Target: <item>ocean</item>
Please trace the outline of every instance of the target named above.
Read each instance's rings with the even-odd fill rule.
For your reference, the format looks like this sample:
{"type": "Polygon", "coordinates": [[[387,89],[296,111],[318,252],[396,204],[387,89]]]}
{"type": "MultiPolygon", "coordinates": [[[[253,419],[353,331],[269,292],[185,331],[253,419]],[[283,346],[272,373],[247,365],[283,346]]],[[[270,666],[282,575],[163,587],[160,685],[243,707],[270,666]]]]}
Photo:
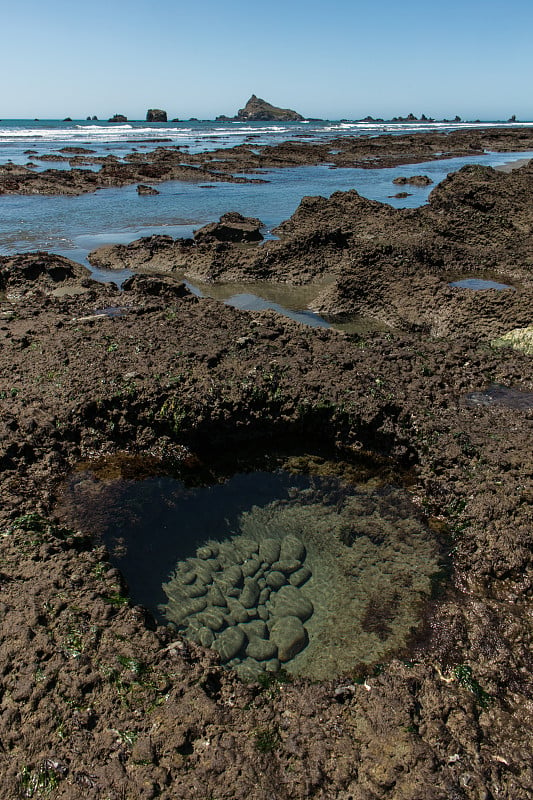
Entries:
{"type": "MultiPolygon", "coordinates": [[[[164,233],[178,238],[191,236],[194,229],[217,219],[228,210],[261,218],[268,238],[273,228],[293,213],[304,195],[330,196],[334,191],[355,189],[363,196],[398,207],[417,207],[427,202],[429,192],[449,173],[469,163],[497,166],[516,159],[533,158],[533,153],[515,153],[493,153],[384,169],[331,168],[326,165],[270,170],[260,176],[269,183],[252,184],[204,183],[200,185],[175,181],[158,184],[159,196],[138,196],[135,185],[101,190],[80,196],[0,196],[0,255],[43,249],[60,254],[88,266],[86,258],[89,251],[104,244],[126,243],[142,236],[164,233]],[[427,187],[409,186],[410,196],[402,199],[393,197],[399,190],[391,181],[399,175],[426,174],[434,183],[427,187]]],[[[148,123],[140,121],[117,124],[96,121],[2,120],[0,124],[0,163],[25,164],[34,159],[38,169],[61,168],[62,162],[39,162],[37,156],[56,152],[65,147],[85,147],[102,156],[112,154],[121,157],[135,150],[152,149],[160,145],[180,145],[192,153],[243,144],[276,144],[290,139],[309,142],[344,136],[374,135],[424,131],[441,131],[485,127],[533,127],[533,123],[413,123],[325,122],[281,123],[190,121],[175,123],[148,123]]],[[[94,276],[100,280],[117,280],[117,274],[96,272],[94,276]]]]}

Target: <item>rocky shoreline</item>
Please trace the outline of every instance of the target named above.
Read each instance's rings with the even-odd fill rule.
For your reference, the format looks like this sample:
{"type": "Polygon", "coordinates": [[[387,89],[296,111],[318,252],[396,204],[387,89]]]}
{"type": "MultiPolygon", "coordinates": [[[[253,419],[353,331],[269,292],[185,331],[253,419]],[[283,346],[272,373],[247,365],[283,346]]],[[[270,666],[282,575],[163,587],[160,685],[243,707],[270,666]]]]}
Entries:
{"type": "MultiPolygon", "coordinates": [[[[484,168],[466,168],[433,191],[428,208],[400,212],[350,193],[305,199],[268,248],[253,242],[261,223],[230,215],[189,242],[159,237],[100,252],[92,260],[139,270],[122,288],[96,283],[81,265],[46,252],[0,257],[1,412],[1,642],[0,767],[4,797],[203,798],[270,800],[273,786],[279,800],[396,798],[438,800],[502,797],[525,800],[531,796],[531,629],[533,566],[531,557],[533,418],[531,357],[517,349],[491,346],[494,339],[531,322],[531,165],[507,174],[484,168]],[[362,476],[373,464],[383,486],[400,483],[409,493],[420,525],[434,534],[448,559],[447,578],[424,610],[425,620],[408,648],[384,664],[316,682],[298,678],[243,682],[214,653],[163,625],[128,599],[128,589],[101,542],[66,523],[61,504],[72,472],[112,462],[120,475],[138,463],[156,474],[202,468],[209,471],[230,452],[273,450],[291,443],[308,452],[324,449],[362,476]],[[270,312],[246,313],[190,294],[174,273],[176,267],[213,279],[232,277],[304,282],[326,275],[333,280],[317,307],[366,313],[394,327],[365,336],[305,327],[270,312]],[[490,271],[512,282],[513,290],[475,292],[448,287],[451,273],[484,275],[490,271]]],[[[379,639],[382,608],[368,605],[368,635],[379,639]]]]}
{"type": "Polygon", "coordinates": [[[487,151],[505,152],[533,150],[533,132],[530,128],[508,129],[455,130],[449,133],[412,133],[400,135],[387,134],[374,137],[336,137],[327,142],[288,141],[277,145],[258,145],[251,136],[250,143],[198,153],[189,153],[179,146],[162,144],[151,151],[130,153],[121,159],[114,155],[98,156],[86,148],[85,152],[71,153],[68,148],[38,157],[33,153],[27,153],[33,160],[24,165],[8,163],[0,165],[0,194],[77,195],[111,187],[168,181],[253,183],[265,181],[260,176],[264,170],[300,166],[327,165],[333,168],[359,167],[369,169],[390,167],[443,159],[479,155],[487,151]],[[35,162],[40,161],[69,163],[69,168],[37,170],[35,162]]]}
{"type": "Polygon", "coordinates": [[[316,286],[316,295],[309,305],[319,313],[339,318],[358,315],[401,331],[453,338],[499,336],[514,328],[530,325],[533,291],[530,267],[532,215],[529,200],[533,191],[533,169],[531,162],[508,174],[488,167],[468,166],[450,176],[431,192],[428,204],[416,209],[397,209],[362,197],[355,191],[334,193],[331,198],[305,197],[292,217],[273,231],[280,239],[263,243],[260,220],[229,214],[197,231],[192,239],[174,239],[168,236],[145,237],[126,245],[103,246],[88,255],[93,267],[170,274],[204,282],[245,282],[267,281],[282,284],[316,286]],[[507,288],[501,291],[466,291],[451,285],[457,278],[494,276],[507,288]]]}

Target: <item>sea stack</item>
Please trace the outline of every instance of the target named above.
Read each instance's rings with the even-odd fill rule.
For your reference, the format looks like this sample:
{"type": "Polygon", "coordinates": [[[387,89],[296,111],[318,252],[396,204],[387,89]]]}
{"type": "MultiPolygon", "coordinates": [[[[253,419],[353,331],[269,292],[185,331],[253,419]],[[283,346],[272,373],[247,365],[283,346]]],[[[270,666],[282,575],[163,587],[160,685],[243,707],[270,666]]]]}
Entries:
{"type": "Polygon", "coordinates": [[[113,117],[109,118],[108,122],[115,123],[122,123],[127,122],[127,117],[123,115],[119,114],[115,114],[113,117]]]}
{"type": "Polygon", "coordinates": [[[159,109],[148,109],[146,116],[146,121],[151,122],[167,122],[167,112],[163,110],[159,109]]]}
{"type": "Polygon", "coordinates": [[[303,121],[305,118],[294,110],[276,107],[253,94],[248,101],[244,108],[238,110],[236,117],[230,118],[223,116],[216,118],[220,121],[228,120],[241,121],[303,121]]]}

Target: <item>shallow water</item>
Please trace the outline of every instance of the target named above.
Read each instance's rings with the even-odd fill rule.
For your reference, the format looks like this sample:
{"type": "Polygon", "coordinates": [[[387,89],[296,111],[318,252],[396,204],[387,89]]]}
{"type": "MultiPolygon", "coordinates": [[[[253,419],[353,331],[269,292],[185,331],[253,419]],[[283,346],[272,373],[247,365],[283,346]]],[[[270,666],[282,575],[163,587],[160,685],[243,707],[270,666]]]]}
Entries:
{"type": "Polygon", "coordinates": [[[449,285],[453,287],[462,288],[477,291],[481,291],[491,289],[501,291],[515,288],[511,286],[491,280],[476,278],[467,278],[452,282],[449,285]]]}
{"type": "Polygon", "coordinates": [[[158,184],[159,196],[138,196],[135,186],[111,188],[80,196],[0,196],[0,253],[5,254],[39,249],[50,250],[85,264],[88,252],[104,244],[127,243],[142,236],[165,234],[175,237],[190,237],[195,229],[215,220],[229,210],[260,218],[264,223],[267,236],[272,229],[293,214],[303,196],[320,195],[328,197],[335,191],[354,189],[367,198],[390,204],[397,208],[415,208],[425,203],[432,188],[450,173],[469,163],[495,165],[528,155],[506,153],[422,163],[388,169],[331,169],[327,166],[290,168],[267,171],[260,176],[270,182],[265,184],[193,184],[174,181],[158,184]],[[410,196],[402,199],[390,197],[396,192],[392,180],[399,175],[409,176],[424,173],[433,179],[433,187],[409,187],[410,196]]]}
{"type": "Polygon", "coordinates": [[[533,408],[533,392],[529,392],[495,384],[484,390],[469,393],[466,397],[467,404],[471,406],[502,406],[515,409],[527,410],[533,408]]]}
{"type": "Polygon", "coordinates": [[[69,522],[100,536],[110,549],[112,561],[124,574],[133,600],[149,608],[160,619],[173,625],[188,638],[220,652],[222,662],[246,679],[282,669],[318,680],[358,672],[407,649],[440,574],[442,562],[439,545],[418,518],[405,491],[363,472],[355,482],[353,472],[346,478],[335,464],[305,457],[286,461],[276,470],[238,473],[220,483],[190,488],[181,480],[162,475],[135,480],[118,477],[102,480],[89,470],[74,476],[62,502],[69,522]]]}
{"type": "MultiPolygon", "coordinates": [[[[175,237],[190,237],[195,229],[216,219],[229,210],[236,210],[246,216],[257,216],[264,222],[266,239],[278,224],[293,214],[304,195],[330,196],[334,191],[355,189],[363,196],[401,208],[415,208],[427,202],[430,191],[449,173],[471,163],[496,166],[533,156],[523,153],[489,153],[479,156],[428,162],[388,169],[331,169],[328,165],[264,171],[261,177],[270,182],[263,184],[192,184],[175,181],[158,184],[159,196],[138,196],[135,186],[107,189],[78,197],[52,196],[0,196],[0,254],[44,250],[58,253],[88,266],[98,281],[120,283],[132,274],[128,271],[115,272],[92,268],[86,260],[89,251],[105,244],[127,243],[142,236],[165,234],[175,237]],[[399,174],[408,177],[422,173],[431,178],[434,184],[427,187],[408,186],[408,197],[394,198],[397,188],[392,182],[399,174]]],[[[274,124],[191,122],[146,125],[145,121],[112,126],[105,122],[65,122],[45,121],[9,121],[0,123],[0,162],[10,159],[21,164],[33,157],[23,151],[29,149],[41,154],[74,145],[87,147],[99,155],[114,154],[121,157],[134,150],[157,147],[156,139],[170,138],[172,142],[196,152],[253,141],[259,144],[275,144],[288,139],[314,141],[338,135],[376,135],[385,131],[393,134],[425,130],[447,130],[480,126],[467,123],[387,124],[332,122],[274,124]]],[[[309,311],[306,302],[294,305],[289,292],[275,299],[267,295],[264,285],[253,288],[225,287],[224,302],[244,310],[272,309],[305,324],[322,327],[334,326],[348,332],[365,332],[383,328],[367,319],[331,320],[309,311]]],[[[214,295],[218,289],[189,285],[198,294],[214,295]]]]}
{"type": "Polygon", "coordinates": [[[245,283],[229,283],[207,284],[185,280],[184,282],[192,293],[201,297],[210,297],[221,301],[228,305],[241,310],[254,311],[273,310],[293,320],[312,327],[334,328],[349,333],[360,334],[383,330],[391,331],[389,327],[368,318],[356,316],[338,318],[327,316],[322,316],[315,312],[308,310],[307,306],[316,296],[320,287],[327,284],[314,283],[309,285],[297,286],[267,282],[245,283]]]}

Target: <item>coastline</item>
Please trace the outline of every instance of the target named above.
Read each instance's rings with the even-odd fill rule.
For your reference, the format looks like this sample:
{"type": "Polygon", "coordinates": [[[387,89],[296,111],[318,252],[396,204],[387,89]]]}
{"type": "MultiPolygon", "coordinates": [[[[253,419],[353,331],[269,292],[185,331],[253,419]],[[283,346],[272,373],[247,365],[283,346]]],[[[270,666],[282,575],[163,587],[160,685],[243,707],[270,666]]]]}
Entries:
{"type": "MultiPolygon", "coordinates": [[[[398,210],[349,192],[305,200],[279,230],[280,240],[266,250],[242,240],[222,241],[221,223],[208,225],[192,245],[161,236],[106,250],[107,266],[129,266],[139,271],[122,289],[95,282],[86,268],[46,252],[0,257],[1,414],[5,422],[1,440],[2,677],[0,772],[9,797],[24,796],[39,785],[68,800],[88,791],[94,798],[177,798],[203,794],[228,800],[269,800],[273,785],[280,800],[348,798],[422,797],[427,800],[496,795],[528,800],[533,782],[527,742],[530,736],[531,600],[531,475],[533,391],[530,356],[509,347],[492,347],[494,340],[531,319],[533,281],[529,263],[533,167],[527,164],[509,172],[468,166],[434,189],[427,208],[398,210]],[[107,459],[123,478],[134,463],[153,470],[214,469],[222,453],[261,450],[294,440],[308,452],[319,444],[355,471],[375,462],[407,486],[419,520],[437,539],[444,554],[443,582],[423,610],[424,618],[409,647],[374,666],[319,682],[302,680],[242,683],[211,651],[156,623],[151,613],[134,604],[109,552],[85,531],[66,528],[59,503],[76,470],[88,470],[89,485],[107,459]],[[389,330],[354,335],[299,325],[271,312],[245,312],[190,295],[174,271],[179,257],[207,279],[263,277],[275,284],[332,278],[316,306],[366,313],[392,325],[389,330]],[[496,271],[513,288],[475,292],[449,286],[454,270],[464,276],[496,271]]],[[[316,158],[322,151],[305,144],[268,150],[260,163],[316,158]]],[[[369,157],[369,143],[345,144],[337,161],[369,157]]],[[[381,624],[370,635],[385,636],[392,612],[373,609],[381,624]]],[[[227,151],[224,174],[251,157],[227,151]]],[[[409,157],[386,136],[389,149],[382,161],[409,157]]],[[[231,221],[247,233],[259,223],[231,221]]],[[[487,142],[485,134],[476,133],[476,147],[487,142]]],[[[435,136],[423,146],[435,150],[435,136]]]]}

